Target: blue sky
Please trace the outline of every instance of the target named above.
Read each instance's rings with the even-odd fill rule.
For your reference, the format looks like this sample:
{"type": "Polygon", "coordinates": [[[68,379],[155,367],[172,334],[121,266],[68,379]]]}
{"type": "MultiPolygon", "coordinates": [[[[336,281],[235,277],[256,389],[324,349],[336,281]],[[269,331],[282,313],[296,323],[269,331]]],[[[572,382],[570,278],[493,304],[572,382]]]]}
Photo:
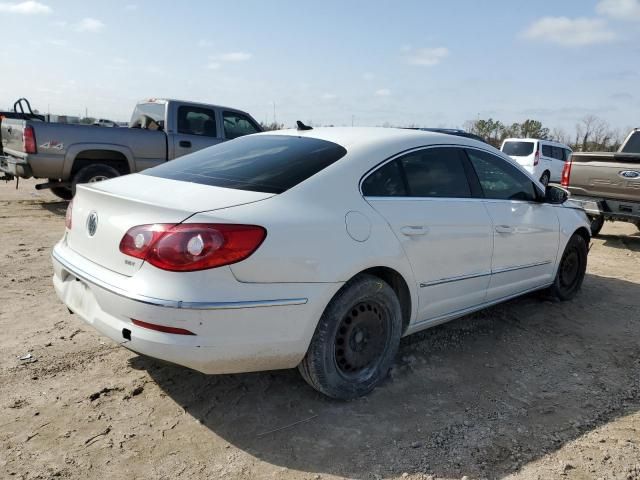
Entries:
{"type": "Polygon", "coordinates": [[[18,96],[27,96],[39,110],[79,115],[86,108],[91,116],[127,120],[136,100],[149,97],[173,97],[227,105],[247,110],[259,121],[273,121],[275,101],[277,120],[291,126],[298,119],[316,124],[365,125],[388,124],[459,127],[467,120],[491,116],[508,123],[536,117],[546,125],[572,131],[576,122],[587,114],[599,115],[617,128],[640,125],[640,0],[490,1],[457,0],[441,1],[245,1],[241,2],[137,0],[131,2],[55,0],[29,1],[0,1],[0,106],[7,107],[18,96]]]}

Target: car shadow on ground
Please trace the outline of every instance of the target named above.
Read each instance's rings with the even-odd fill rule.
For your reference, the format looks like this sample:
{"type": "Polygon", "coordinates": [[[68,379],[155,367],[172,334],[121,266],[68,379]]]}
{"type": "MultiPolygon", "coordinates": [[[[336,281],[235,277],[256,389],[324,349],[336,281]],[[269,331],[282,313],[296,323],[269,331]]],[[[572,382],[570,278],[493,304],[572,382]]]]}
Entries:
{"type": "Polygon", "coordinates": [[[634,251],[640,251],[640,233],[634,233],[630,235],[619,235],[603,234],[599,234],[597,238],[605,241],[603,246],[616,248],[621,249],[628,249],[634,251]]]}
{"type": "Polygon", "coordinates": [[[581,293],[571,302],[560,303],[541,299],[539,295],[527,296],[406,338],[389,379],[368,397],[345,403],[328,400],[306,385],[295,370],[237,375],[209,376],[142,357],[133,357],[132,367],[147,370],[153,379],[179,405],[219,437],[265,462],[297,470],[365,478],[423,472],[446,477],[467,476],[496,478],[512,472],[611,420],[638,410],[640,403],[639,375],[640,285],[612,278],[588,275],[581,293]]]}
{"type": "Polygon", "coordinates": [[[65,216],[66,212],[69,202],[62,200],[58,201],[42,202],[41,207],[53,214],[59,216],[65,216]]]}

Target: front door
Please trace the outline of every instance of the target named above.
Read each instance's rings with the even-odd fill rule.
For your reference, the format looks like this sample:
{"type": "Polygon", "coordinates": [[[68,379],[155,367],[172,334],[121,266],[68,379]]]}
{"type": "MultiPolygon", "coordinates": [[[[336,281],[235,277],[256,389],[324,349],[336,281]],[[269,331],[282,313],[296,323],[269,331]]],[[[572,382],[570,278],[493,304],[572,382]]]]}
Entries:
{"type": "Polygon", "coordinates": [[[434,147],[414,151],[388,162],[365,179],[361,188],[366,199],[387,221],[400,241],[412,266],[419,288],[418,322],[435,321],[442,317],[483,303],[490,277],[492,245],[492,224],[482,200],[473,197],[475,193],[466,176],[470,168],[460,147],[434,147]]]}
{"type": "Polygon", "coordinates": [[[467,149],[467,153],[477,175],[485,197],[484,203],[492,221],[494,250],[491,265],[492,275],[487,294],[487,301],[492,301],[507,297],[552,283],[554,276],[554,267],[559,245],[559,221],[554,207],[543,203],[539,200],[541,192],[537,192],[532,180],[507,161],[483,150],[467,149]]]}
{"type": "Polygon", "coordinates": [[[175,158],[194,152],[223,141],[220,134],[214,110],[197,106],[186,105],[182,105],[177,108],[177,131],[173,136],[173,149],[175,158]]]}

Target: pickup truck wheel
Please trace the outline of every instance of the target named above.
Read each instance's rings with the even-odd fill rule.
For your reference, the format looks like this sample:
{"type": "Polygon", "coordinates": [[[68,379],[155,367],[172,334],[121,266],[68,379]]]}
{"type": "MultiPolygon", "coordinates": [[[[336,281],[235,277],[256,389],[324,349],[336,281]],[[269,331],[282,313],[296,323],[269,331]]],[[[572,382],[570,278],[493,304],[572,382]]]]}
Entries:
{"type": "Polygon", "coordinates": [[[562,256],[554,282],[550,289],[551,295],[559,300],[564,301],[572,299],[578,292],[583,282],[586,270],[588,250],[585,240],[581,235],[575,234],[569,240],[562,256]]]}
{"type": "Polygon", "coordinates": [[[92,164],[80,169],[73,178],[72,185],[72,190],[74,196],[78,184],[97,182],[120,176],[120,172],[111,166],[103,164],[92,164]]]}
{"type": "Polygon", "coordinates": [[[360,275],[347,283],[331,301],[325,310],[319,322],[306,355],[298,368],[302,376],[313,388],[330,397],[342,400],[348,400],[367,394],[384,380],[393,362],[398,349],[402,327],[402,315],[400,303],[394,291],[387,283],[376,277],[369,275],[360,275]]]}
{"type": "Polygon", "coordinates": [[[591,223],[590,226],[591,233],[592,237],[594,237],[598,235],[603,227],[605,220],[604,216],[602,215],[598,215],[600,216],[589,216],[589,219],[591,223]]]}

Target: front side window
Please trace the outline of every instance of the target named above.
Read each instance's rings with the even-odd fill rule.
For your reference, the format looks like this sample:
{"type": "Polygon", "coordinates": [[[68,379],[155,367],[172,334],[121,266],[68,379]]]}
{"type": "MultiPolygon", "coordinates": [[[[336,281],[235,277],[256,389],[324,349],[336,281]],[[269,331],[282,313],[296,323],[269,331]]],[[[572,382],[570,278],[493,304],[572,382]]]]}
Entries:
{"type": "Polygon", "coordinates": [[[257,133],[260,131],[259,129],[251,119],[245,115],[235,112],[225,112],[223,114],[223,118],[225,137],[228,139],[233,139],[242,136],[257,133]]]}
{"type": "Polygon", "coordinates": [[[216,137],[217,134],[215,118],[215,114],[213,110],[204,108],[188,106],[180,106],[178,109],[178,133],[183,134],[216,137]]]}
{"type": "Polygon", "coordinates": [[[556,146],[552,147],[552,155],[554,159],[556,159],[564,161],[564,153],[562,148],[560,147],[554,147],[556,146]]]}
{"type": "Polygon", "coordinates": [[[546,157],[553,157],[553,154],[552,147],[548,145],[542,145],[542,155],[546,157]]]}
{"type": "Polygon", "coordinates": [[[537,196],[533,181],[515,167],[511,165],[505,160],[483,151],[468,149],[467,153],[473,167],[477,175],[485,197],[490,199],[535,201],[537,196]]]}

